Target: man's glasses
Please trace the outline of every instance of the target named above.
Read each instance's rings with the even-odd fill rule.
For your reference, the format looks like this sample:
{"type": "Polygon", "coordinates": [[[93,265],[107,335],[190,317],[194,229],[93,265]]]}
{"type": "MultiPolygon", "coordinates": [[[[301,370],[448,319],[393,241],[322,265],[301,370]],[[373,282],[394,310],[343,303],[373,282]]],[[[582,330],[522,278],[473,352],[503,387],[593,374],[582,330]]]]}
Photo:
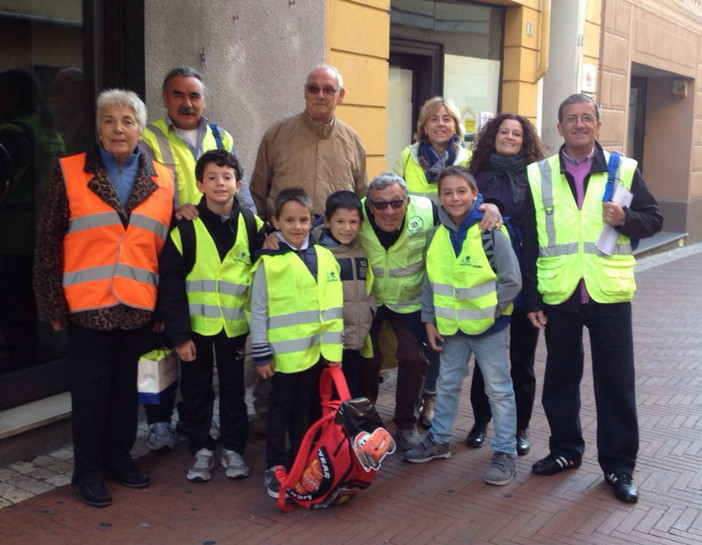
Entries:
{"type": "Polygon", "coordinates": [[[335,94],[338,90],[338,89],[328,86],[320,88],[320,86],[307,84],[306,88],[309,94],[315,95],[319,94],[321,90],[325,96],[331,96],[335,94]]]}
{"type": "Polygon", "coordinates": [[[597,120],[595,117],[589,114],[584,114],[580,116],[576,115],[570,115],[566,116],[565,121],[566,125],[575,125],[578,121],[578,120],[582,123],[586,125],[590,125],[594,124],[597,120]]]}
{"type": "Polygon", "coordinates": [[[381,201],[370,201],[373,207],[378,210],[385,210],[389,205],[394,209],[398,209],[402,207],[405,202],[404,198],[403,200],[381,201]]]}

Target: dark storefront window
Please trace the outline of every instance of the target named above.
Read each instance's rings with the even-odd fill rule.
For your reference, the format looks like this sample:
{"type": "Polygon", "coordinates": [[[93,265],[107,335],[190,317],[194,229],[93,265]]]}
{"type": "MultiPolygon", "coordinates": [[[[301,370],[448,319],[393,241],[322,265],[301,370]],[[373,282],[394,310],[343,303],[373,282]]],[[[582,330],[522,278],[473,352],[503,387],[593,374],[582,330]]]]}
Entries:
{"type": "Polygon", "coordinates": [[[59,157],[83,149],[86,138],[84,93],[82,0],[65,0],[61,2],[0,1],[0,48],[3,52],[0,62],[0,144],[0,182],[2,186],[0,215],[0,409],[66,389],[65,355],[66,345],[65,334],[52,331],[48,324],[37,321],[32,284],[32,271],[35,225],[40,213],[50,173],[59,157]]]}
{"type": "Polygon", "coordinates": [[[481,125],[481,120],[498,112],[501,74],[504,8],[472,2],[447,0],[392,0],[390,15],[390,56],[388,114],[388,161],[390,166],[399,152],[410,142],[421,105],[433,95],[442,95],[452,99],[460,109],[467,142],[471,142],[481,125]]]}
{"type": "Polygon", "coordinates": [[[131,88],[143,97],[144,83],[143,0],[0,0],[0,176],[0,410],[66,390],[68,386],[66,334],[54,332],[46,322],[38,322],[32,285],[32,270],[35,224],[40,214],[49,175],[58,157],[87,150],[95,141],[94,104],[96,94],[106,88],[118,87],[131,88]]]}

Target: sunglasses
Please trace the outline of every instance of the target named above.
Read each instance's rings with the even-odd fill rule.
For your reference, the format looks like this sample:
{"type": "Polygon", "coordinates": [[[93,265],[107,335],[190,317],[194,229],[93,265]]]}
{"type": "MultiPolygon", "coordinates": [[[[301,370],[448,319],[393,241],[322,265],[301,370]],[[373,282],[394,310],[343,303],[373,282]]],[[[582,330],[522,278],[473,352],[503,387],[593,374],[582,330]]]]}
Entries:
{"type": "Polygon", "coordinates": [[[405,202],[404,198],[403,200],[381,201],[370,201],[373,207],[378,210],[385,210],[389,205],[394,209],[398,209],[402,207],[405,202]]]}
{"type": "Polygon", "coordinates": [[[332,96],[339,90],[332,87],[322,87],[321,89],[318,85],[306,84],[306,88],[309,94],[315,95],[319,94],[321,90],[325,96],[332,96]]]}

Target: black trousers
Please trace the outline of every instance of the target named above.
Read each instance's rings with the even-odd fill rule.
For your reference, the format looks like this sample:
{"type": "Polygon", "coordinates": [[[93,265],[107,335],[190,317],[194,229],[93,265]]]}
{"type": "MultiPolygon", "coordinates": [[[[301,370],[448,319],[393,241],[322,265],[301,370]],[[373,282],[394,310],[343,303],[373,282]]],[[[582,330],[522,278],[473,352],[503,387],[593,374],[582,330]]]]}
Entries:
{"type": "Polygon", "coordinates": [[[549,443],[551,453],[564,456],[572,460],[581,460],[585,448],[580,421],[580,384],[583,373],[584,355],[582,336],[584,326],[589,330],[597,421],[597,443],[599,464],[605,474],[616,472],[633,473],[639,446],[639,436],[635,392],[635,378],[631,303],[600,304],[592,302],[581,306],[580,312],[564,312],[546,305],[545,312],[548,319],[545,338],[548,351],[542,399],[551,432],[549,443]]]}
{"type": "Polygon", "coordinates": [[[107,471],[129,468],[132,464],[130,452],[135,442],[137,427],[138,403],[136,382],[138,358],[147,351],[149,332],[147,328],[128,330],[96,331],[73,325],[68,328],[69,347],[71,352],[70,377],[74,455],[74,470],[73,481],[78,484],[91,484],[102,482],[107,471]]]}
{"type": "Polygon", "coordinates": [[[223,331],[215,336],[192,335],[196,350],[196,359],[191,362],[181,362],[181,388],[184,417],[189,438],[189,448],[192,454],[203,448],[214,450],[216,444],[210,433],[215,393],[212,386],[214,365],[218,366],[220,430],[224,448],[244,454],[249,429],[243,375],[245,335],[229,338],[223,331]]]}
{"type": "MultiPolygon", "coordinates": [[[[532,325],[523,309],[515,308],[510,325],[510,344],[509,348],[510,362],[510,372],[514,389],[517,414],[517,431],[528,429],[535,399],[536,381],[534,370],[535,354],[538,340],[539,330],[532,325]]],[[[476,423],[487,424],[491,419],[491,412],[488,398],[485,392],[484,380],[479,366],[476,363],[471,385],[470,398],[476,423]]]]}
{"type": "Polygon", "coordinates": [[[309,369],[294,373],[286,373],[276,372],[271,379],[271,386],[266,425],[266,469],[278,465],[282,465],[289,468],[293,461],[303,437],[310,424],[310,411],[311,403],[314,398],[313,394],[318,387],[322,364],[318,363],[309,369]],[[290,450],[286,447],[289,438],[290,450]]]}
{"type": "Polygon", "coordinates": [[[391,327],[397,340],[396,356],[398,367],[395,397],[395,412],[394,421],[398,429],[412,429],[418,421],[415,412],[418,405],[428,364],[423,345],[425,335],[420,311],[406,314],[397,313],[383,305],[378,308],[370,332],[373,343],[373,358],[364,360],[359,377],[359,395],[368,397],[374,404],[377,400],[379,388],[378,378],[382,367],[383,357],[379,342],[379,336],[383,322],[387,320],[391,327]]]}

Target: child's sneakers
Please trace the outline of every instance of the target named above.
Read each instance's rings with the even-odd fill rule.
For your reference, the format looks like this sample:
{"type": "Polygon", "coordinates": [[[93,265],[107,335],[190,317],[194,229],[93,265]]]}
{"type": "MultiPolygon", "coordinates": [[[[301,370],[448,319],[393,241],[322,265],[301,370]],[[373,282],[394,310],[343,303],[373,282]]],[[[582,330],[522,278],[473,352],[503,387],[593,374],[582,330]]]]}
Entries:
{"type": "Polygon", "coordinates": [[[221,465],[225,468],[226,472],[225,473],[228,478],[235,479],[242,479],[248,477],[250,474],[250,470],[247,464],[245,463],[240,454],[232,450],[224,449],[222,453],[221,461],[221,465]]]}
{"type": "Polygon", "coordinates": [[[495,452],[492,457],[490,465],[483,478],[484,482],[491,485],[501,486],[510,483],[516,474],[516,457],[503,452],[495,452]]]}
{"type": "Polygon", "coordinates": [[[194,482],[208,482],[211,478],[211,471],[214,466],[213,451],[207,448],[203,448],[196,452],[193,460],[193,464],[188,471],[187,475],[187,479],[194,482]]]}
{"type": "Polygon", "coordinates": [[[403,457],[405,461],[413,463],[423,463],[428,462],[434,459],[441,458],[447,459],[451,457],[451,454],[448,442],[444,443],[436,443],[430,433],[418,444],[418,445],[405,452],[403,457]]]}
{"type": "Polygon", "coordinates": [[[270,498],[278,499],[280,488],[280,484],[281,484],[276,475],[276,470],[279,468],[284,469],[284,466],[277,465],[279,466],[274,466],[266,470],[264,474],[264,481],[267,493],[270,498]]]}

